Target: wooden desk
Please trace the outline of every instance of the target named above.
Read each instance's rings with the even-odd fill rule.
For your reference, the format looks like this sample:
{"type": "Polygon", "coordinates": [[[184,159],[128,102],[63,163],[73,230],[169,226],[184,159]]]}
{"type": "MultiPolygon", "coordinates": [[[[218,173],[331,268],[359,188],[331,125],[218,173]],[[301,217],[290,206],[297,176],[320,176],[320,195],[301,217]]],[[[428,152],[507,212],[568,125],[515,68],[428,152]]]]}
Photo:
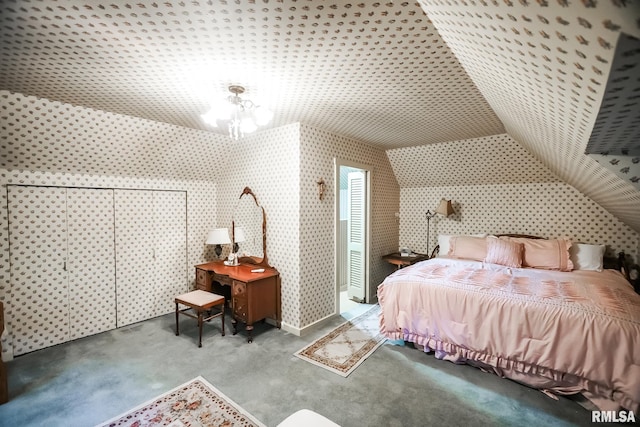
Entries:
{"type": "Polygon", "coordinates": [[[428,260],[430,256],[418,254],[413,254],[416,256],[403,256],[398,252],[394,253],[388,254],[382,257],[386,261],[397,266],[398,269],[415,263],[421,261],[428,260]]]}
{"type": "Polygon", "coordinates": [[[279,272],[273,268],[267,268],[261,273],[252,273],[251,269],[262,268],[256,265],[242,264],[235,266],[227,266],[221,261],[214,261],[196,266],[196,288],[203,290],[222,294],[230,303],[232,311],[233,334],[237,334],[237,321],[245,322],[249,344],[253,341],[252,331],[254,323],[268,318],[273,319],[276,323],[277,328],[281,328],[281,310],[280,279],[279,272]]]}

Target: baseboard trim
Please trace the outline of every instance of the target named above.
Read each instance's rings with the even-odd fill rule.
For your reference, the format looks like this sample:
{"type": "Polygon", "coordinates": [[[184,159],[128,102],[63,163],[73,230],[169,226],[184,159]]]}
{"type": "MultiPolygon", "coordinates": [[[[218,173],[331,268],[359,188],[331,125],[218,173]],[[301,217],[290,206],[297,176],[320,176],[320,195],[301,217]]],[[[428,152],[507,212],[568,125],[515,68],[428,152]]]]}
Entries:
{"type": "Polygon", "coordinates": [[[303,337],[321,328],[335,318],[339,316],[338,314],[334,313],[313,323],[302,328],[298,328],[287,324],[283,322],[280,328],[297,336],[303,337]]]}

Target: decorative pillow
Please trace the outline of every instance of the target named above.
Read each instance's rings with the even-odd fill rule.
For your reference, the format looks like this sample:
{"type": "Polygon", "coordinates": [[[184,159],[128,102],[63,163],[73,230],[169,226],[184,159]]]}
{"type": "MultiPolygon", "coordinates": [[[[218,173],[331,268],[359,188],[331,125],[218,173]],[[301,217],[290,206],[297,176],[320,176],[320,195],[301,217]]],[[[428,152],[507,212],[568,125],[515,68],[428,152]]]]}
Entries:
{"type": "Polygon", "coordinates": [[[520,268],[522,265],[522,261],[524,249],[524,245],[521,243],[502,239],[492,238],[487,238],[486,242],[487,248],[487,254],[484,261],[488,263],[498,264],[510,267],[520,268]]]}
{"type": "Polygon", "coordinates": [[[572,245],[569,251],[571,260],[573,264],[573,268],[576,270],[585,270],[602,271],[603,267],[603,260],[605,249],[605,245],[597,245],[576,243],[572,245]]]}
{"type": "MultiPolygon", "coordinates": [[[[439,234],[438,237],[438,241],[439,249],[438,256],[440,257],[449,255],[450,245],[450,237],[456,237],[456,235],[439,234]]],[[[475,234],[471,237],[485,237],[487,234],[475,234]]]]}
{"type": "Polygon", "coordinates": [[[569,271],[573,270],[573,264],[569,256],[569,249],[572,245],[571,241],[564,239],[547,240],[543,239],[515,238],[513,237],[501,237],[499,238],[524,244],[523,262],[521,266],[527,267],[552,270],[569,271]]]}
{"type": "Polygon", "coordinates": [[[448,255],[455,258],[468,259],[479,261],[484,261],[487,253],[487,247],[486,238],[482,237],[464,236],[451,236],[449,239],[449,250],[448,255]]]}

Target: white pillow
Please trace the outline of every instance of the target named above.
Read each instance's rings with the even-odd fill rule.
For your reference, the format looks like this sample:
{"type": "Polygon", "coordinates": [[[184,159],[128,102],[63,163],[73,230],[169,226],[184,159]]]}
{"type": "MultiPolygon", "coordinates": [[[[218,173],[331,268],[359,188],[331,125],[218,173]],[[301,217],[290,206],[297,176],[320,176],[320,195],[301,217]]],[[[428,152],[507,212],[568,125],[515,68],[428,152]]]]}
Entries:
{"type": "Polygon", "coordinates": [[[447,255],[449,251],[450,243],[450,239],[451,235],[445,235],[442,234],[438,235],[438,242],[439,248],[438,257],[448,256],[447,255]]]}
{"type": "Polygon", "coordinates": [[[602,271],[603,267],[603,258],[605,250],[605,245],[597,245],[574,243],[569,250],[570,258],[573,264],[574,270],[585,270],[602,271]]]}
{"type": "MultiPolygon", "coordinates": [[[[438,237],[438,244],[439,246],[438,257],[445,257],[448,255],[450,248],[450,238],[457,235],[453,235],[439,234],[438,237]]],[[[485,234],[476,234],[470,236],[472,237],[479,237],[483,238],[487,236],[485,232],[485,234]]]]}

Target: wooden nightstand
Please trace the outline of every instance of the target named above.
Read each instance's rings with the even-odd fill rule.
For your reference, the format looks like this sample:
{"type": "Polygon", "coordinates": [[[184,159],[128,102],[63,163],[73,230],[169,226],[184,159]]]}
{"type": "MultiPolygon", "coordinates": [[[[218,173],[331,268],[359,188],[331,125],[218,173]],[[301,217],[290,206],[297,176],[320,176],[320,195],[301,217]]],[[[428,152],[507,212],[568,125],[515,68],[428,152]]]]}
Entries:
{"type": "Polygon", "coordinates": [[[405,266],[411,265],[417,262],[428,260],[429,256],[421,254],[414,254],[410,256],[403,256],[398,252],[394,253],[388,254],[382,257],[386,261],[397,266],[397,268],[401,268],[405,266]]]}

